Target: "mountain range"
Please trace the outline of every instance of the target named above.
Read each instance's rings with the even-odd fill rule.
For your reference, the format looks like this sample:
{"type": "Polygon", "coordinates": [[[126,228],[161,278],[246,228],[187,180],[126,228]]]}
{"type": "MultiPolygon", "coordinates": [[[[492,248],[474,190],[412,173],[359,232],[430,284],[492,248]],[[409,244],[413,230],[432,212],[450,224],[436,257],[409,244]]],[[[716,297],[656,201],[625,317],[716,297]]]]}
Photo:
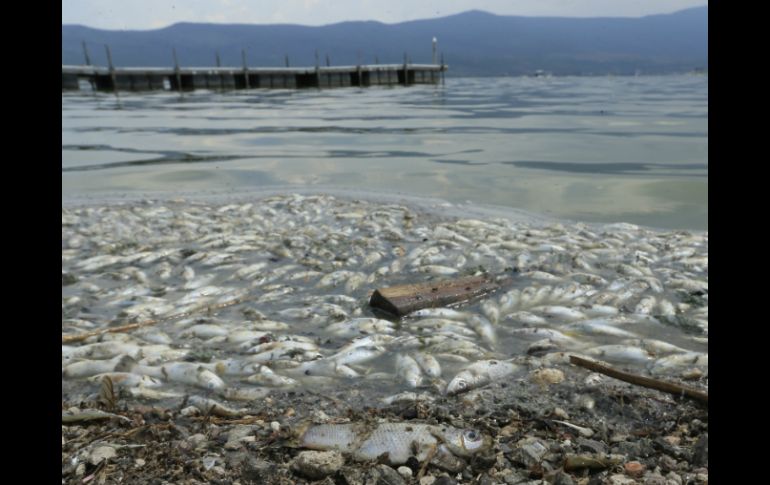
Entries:
{"type": "Polygon", "coordinates": [[[575,18],[502,16],[476,10],[440,18],[389,24],[371,21],[351,21],[322,26],[179,23],[157,30],[101,30],[79,25],[62,25],[62,64],[85,64],[84,41],[92,64],[107,66],[105,45],[109,45],[114,65],[118,67],[145,66],[173,66],[173,48],[181,67],[215,66],[217,54],[223,66],[242,66],[244,49],[247,65],[254,67],[284,66],[287,58],[291,66],[326,65],[328,55],[330,65],[346,65],[384,63],[403,63],[405,55],[412,63],[432,63],[432,38],[438,38],[438,51],[449,66],[448,76],[481,76],[526,75],[541,71],[557,75],[656,74],[708,69],[708,6],[703,6],[672,13],[634,18],[575,18]]]}

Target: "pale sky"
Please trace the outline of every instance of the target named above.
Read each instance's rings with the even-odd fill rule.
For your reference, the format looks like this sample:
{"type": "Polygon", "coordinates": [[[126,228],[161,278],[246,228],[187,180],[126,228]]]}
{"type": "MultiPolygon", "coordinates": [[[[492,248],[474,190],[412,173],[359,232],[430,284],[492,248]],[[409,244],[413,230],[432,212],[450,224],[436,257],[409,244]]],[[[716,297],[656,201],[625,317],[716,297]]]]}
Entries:
{"type": "Polygon", "coordinates": [[[285,23],[317,26],[349,20],[374,20],[386,23],[441,17],[475,9],[502,15],[584,17],[632,17],[673,12],[687,8],[708,5],[706,0],[375,0],[62,0],[62,23],[86,25],[93,28],[139,30],[161,28],[179,22],[234,23],[259,24],[285,23]]]}

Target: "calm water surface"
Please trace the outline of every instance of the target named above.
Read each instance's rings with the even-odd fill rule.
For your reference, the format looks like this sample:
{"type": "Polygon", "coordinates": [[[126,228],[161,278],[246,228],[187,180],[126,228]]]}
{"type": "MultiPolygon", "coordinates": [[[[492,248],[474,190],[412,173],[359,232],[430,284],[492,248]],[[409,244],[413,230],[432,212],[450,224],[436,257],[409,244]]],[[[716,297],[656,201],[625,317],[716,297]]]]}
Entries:
{"type": "Polygon", "coordinates": [[[62,93],[62,189],[64,197],[94,197],[151,193],[225,193],[267,189],[354,189],[365,192],[416,195],[460,202],[516,208],[549,216],[589,222],[628,222],[661,228],[708,229],[708,76],[682,76],[650,77],[483,78],[447,79],[444,86],[383,87],[324,90],[258,90],[231,92],[157,93],[120,93],[119,99],[110,93],[62,93]]]}

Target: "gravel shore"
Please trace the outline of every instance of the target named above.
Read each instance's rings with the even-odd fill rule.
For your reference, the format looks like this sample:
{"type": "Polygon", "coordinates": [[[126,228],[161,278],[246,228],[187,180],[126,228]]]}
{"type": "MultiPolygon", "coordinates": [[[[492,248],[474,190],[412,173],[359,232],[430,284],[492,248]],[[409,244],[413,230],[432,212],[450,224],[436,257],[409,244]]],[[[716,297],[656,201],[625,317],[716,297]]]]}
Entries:
{"type": "MultiPolygon", "coordinates": [[[[167,409],[120,399],[113,413],[127,418],[62,424],[62,483],[90,483],[269,484],[312,483],[337,484],[440,484],[463,483],[490,484],[649,484],[674,485],[708,483],[708,410],[702,404],[626,384],[570,365],[560,365],[565,380],[553,385],[535,378],[535,373],[454,397],[438,397],[433,400],[402,400],[384,406],[375,388],[355,385],[345,390],[275,392],[268,397],[248,403],[240,416],[224,417],[192,411],[184,402],[167,409]],[[396,468],[376,462],[359,462],[336,452],[313,452],[296,448],[291,438],[297,425],[310,419],[316,422],[405,421],[448,424],[479,429],[495,438],[492,450],[463,463],[462,468],[448,469],[440,464],[425,465],[414,460],[396,468]]],[[[91,404],[62,401],[63,414],[82,409],[91,404]]],[[[694,385],[707,390],[707,377],[694,385]]]]}

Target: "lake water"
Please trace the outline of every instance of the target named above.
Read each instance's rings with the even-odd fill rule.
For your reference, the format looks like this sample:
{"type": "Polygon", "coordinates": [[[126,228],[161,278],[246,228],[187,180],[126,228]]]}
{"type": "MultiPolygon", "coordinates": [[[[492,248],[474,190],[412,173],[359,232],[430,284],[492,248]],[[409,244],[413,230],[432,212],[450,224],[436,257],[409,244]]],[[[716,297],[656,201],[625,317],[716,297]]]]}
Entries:
{"type": "Polygon", "coordinates": [[[443,86],[378,87],[323,90],[258,90],[227,92],[159,93],[62,93],[62,190],[64,198],[94,198],[148,194],[223,194],[264,190],[356,190],[360,193],[414,195],[484,206],[514,208],[547,216],[587,222],[627,222],[660,228],[708,230],[708,76],[694,75],[652,77],[448,78],[443,86]]]}

